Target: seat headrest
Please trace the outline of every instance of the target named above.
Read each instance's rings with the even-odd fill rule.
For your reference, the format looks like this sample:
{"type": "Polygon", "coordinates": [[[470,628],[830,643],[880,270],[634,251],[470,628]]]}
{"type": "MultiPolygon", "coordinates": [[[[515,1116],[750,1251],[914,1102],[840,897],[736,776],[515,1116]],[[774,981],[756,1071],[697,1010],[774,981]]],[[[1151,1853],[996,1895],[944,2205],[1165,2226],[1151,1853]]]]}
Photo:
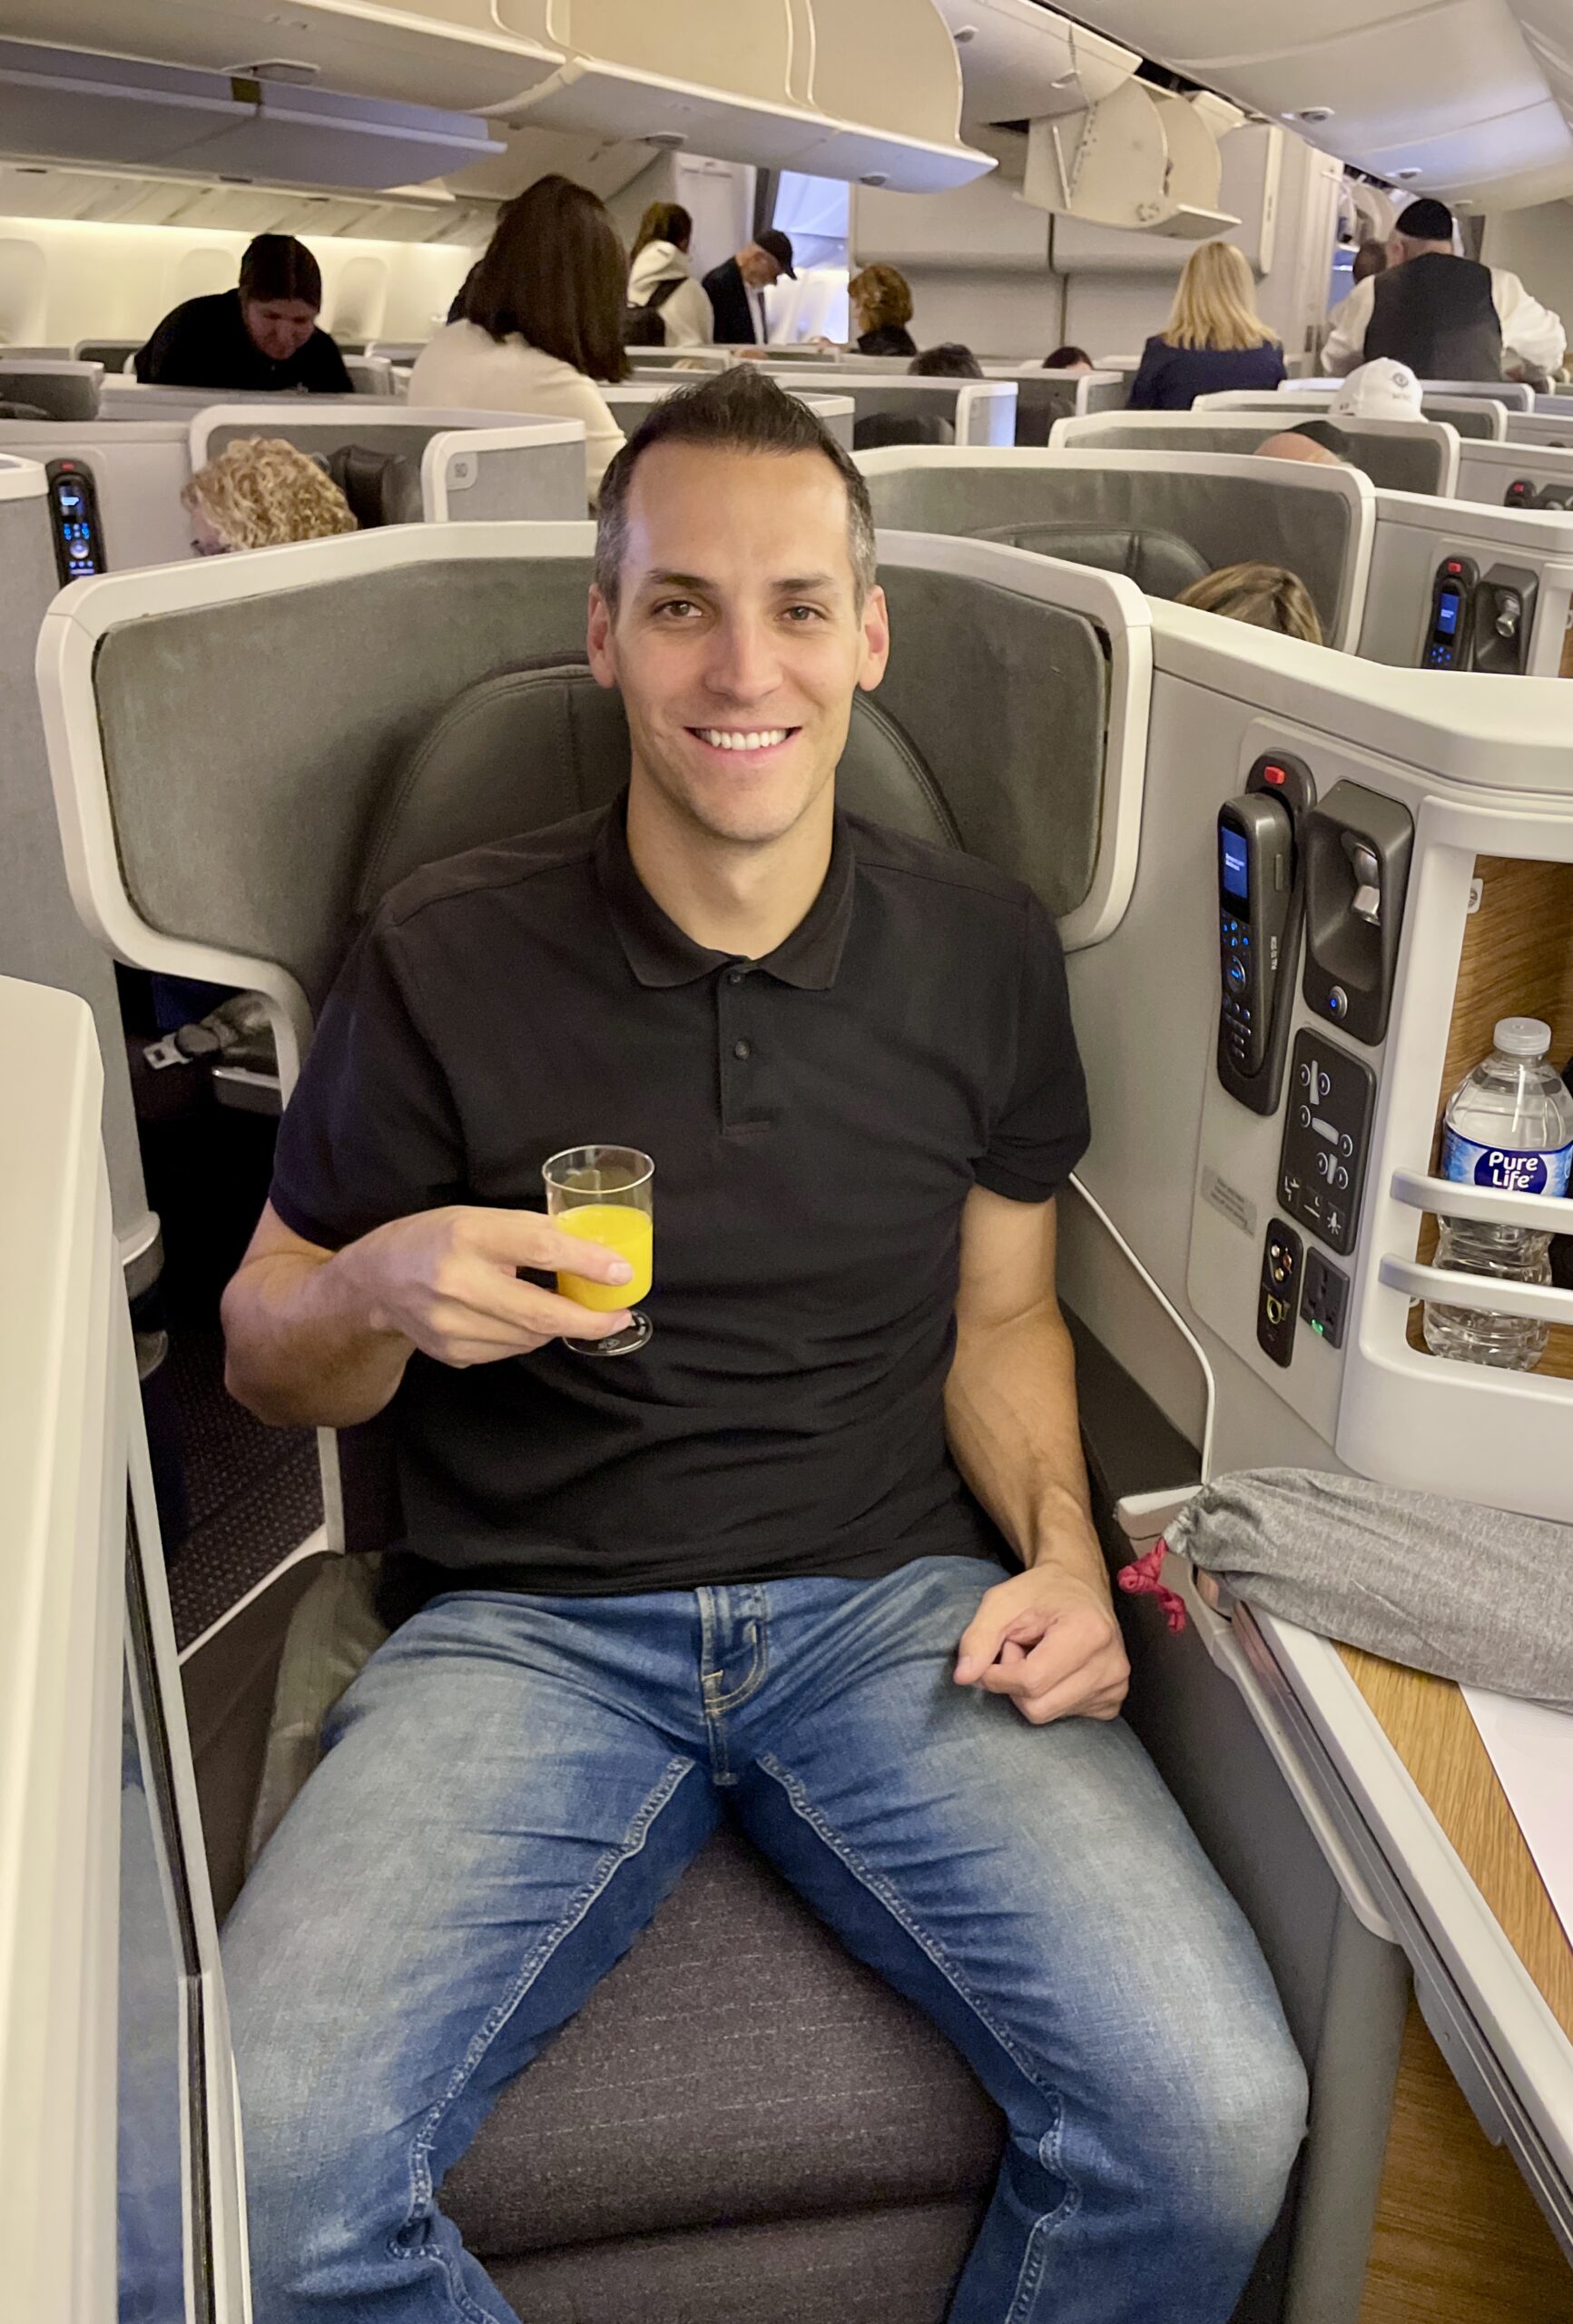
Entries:
{"type": "MultiPolygon", "coordinates": [[[[610,802],[628,780],[630,745],[621,698],[595,683],[582,657],[523,665],[495,673],[465,689],[444,710],[412,753],[374,820],[356,901],[357,920],[365,917],[394,885],[426,864],[549,824],[610,802]]],[[[858,694],[837,780],[840,803],[857,813],[939,846],[960,847],[958,829],[930,773],[897,723],[867,695],[858,694]]]]}
{"type": "Polygon", "coordinates": [[[322,463],[333,482],[339,487],[361,528],[419,521],[422,514],[419,477],[414,463],[404,454],[351,444],[338,447],[325,456],[322,463]]]}
{"type": "Polygon", "coordinates": [[[853,448],[860,451],[904,445],[951,445],[956,440],[952,422],[937,414],[871,413],[855,419],[853,428],[853,448]]]}
{"type": "Polygon", "coordinates": [[[1172,599],[1212,570],[1205,559],[1184,537],[1165,529],[1092,525],[1081,522],[1061,520],[1020,522],[982,529],[975,537],[1125,575],[1147,595],[1172,599]]]}

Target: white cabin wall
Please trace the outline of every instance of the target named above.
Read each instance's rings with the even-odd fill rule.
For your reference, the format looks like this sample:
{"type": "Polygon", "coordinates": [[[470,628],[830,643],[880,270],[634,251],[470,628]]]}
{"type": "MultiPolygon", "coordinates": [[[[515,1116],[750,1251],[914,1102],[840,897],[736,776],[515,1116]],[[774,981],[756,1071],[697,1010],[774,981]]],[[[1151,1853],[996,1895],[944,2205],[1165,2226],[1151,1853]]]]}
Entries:
{"type": "Polygon", "coordinates": [[[899,194],[859,186],[852,189],[849,245],[850,269],[879,261],[893,265],[907,278],[914,296],[913,337],[920,347],[958,340],[983,355],[1046,354],[1059,341],[1063,286],[1049,269],[1049,217],[1021,201],[1015,183],[992,173],[949,192],[929,195],[899,194]]]}
{"type": "MultiPolygon", "coordinates": [[[[30,218],[0,218],[0,344],[70,344],[82,338],[146,336],[171,308],[186,298],[234,284],[249,234],[172,227],[130,226],[30,218]]],[[[467,247],[307,236],[324,274],[323,323],[350,338],[423,339],[441,320],[476,252],[467,247]]]]}
{"type": "Polygon", "coordinates": [[[700,277],[731,256],[752,238],[756,171],[747,164],[684,153],[657,153],[649,165],[606,203],[626,247],[631,249],[644,209],[654,201],[672,201],[687,208],[694,222],[690,254],[693,271],[700,277]]]}

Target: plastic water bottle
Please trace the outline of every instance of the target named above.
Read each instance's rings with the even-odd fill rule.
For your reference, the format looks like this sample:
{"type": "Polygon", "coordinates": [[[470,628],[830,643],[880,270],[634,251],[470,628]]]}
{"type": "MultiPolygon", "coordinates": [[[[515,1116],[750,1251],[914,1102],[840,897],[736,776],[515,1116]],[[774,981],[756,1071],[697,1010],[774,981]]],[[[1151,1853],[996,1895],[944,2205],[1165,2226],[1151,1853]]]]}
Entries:
{"type": "MultiPolygon", "coordinates": [[[[1537,1019],[1512,1017],[1497,1022],[1492,1052],[1452,1094],[1446,1109],[1440,1175],[1455,1182],[1534,1195],[1566,1196],[1573,1163],[1573,1096],[1548,1059],[1551,1029],[1537,1019]]],[[[1432,1355],[1519,1371],[1532,1369],[1544,1351],[1548,1326],[1533,1319],[1455,1307],[1432,1301],[1424,1305],[1424,1339],[1432,1355]]],[[[1529,1284],[1550,1284],[1549,1231],[1442,1217],[1435,1264],[1461,1272],[1529,1284]]]]}

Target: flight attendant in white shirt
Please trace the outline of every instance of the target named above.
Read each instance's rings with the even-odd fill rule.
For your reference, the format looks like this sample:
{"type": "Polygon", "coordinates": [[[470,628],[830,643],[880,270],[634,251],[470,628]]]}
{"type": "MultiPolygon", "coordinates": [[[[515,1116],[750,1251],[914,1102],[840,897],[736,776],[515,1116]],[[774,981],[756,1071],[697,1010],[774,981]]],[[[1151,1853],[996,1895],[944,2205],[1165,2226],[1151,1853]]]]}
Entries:
{"type": "Polygon", "coordinates": [[[602,475],[624,438],[595,382],[617,382],[629,377],[622,334],[627,277],[626,256],[610,216],[594,193],[557,174],[540,179],[503,210],[486,252],[461,293],[463,319],[450,322],[430,340],[415,363],[408,393],[412,405],[507,411],[584,420],[585,426],[588,498],[595,505],[602,475]]]}
{"type": "Polygon", "coordinates": [[[1550,373],[1559,367],[1567,342],[1562,322],[1530,296],[1517,274],[1483,266],[1453,253],[1453,215],[1441,202],[1424,197],[1411,203],[1400,215],[1389,242],[1387,269],[1357,284],[1337,310],[1322,359],[1327,373],[1343,375],[1368,360],[1386,357],[1406,365],[1421,379],[1494,379],[1503,377],[1503,350],[1550,373]]]}

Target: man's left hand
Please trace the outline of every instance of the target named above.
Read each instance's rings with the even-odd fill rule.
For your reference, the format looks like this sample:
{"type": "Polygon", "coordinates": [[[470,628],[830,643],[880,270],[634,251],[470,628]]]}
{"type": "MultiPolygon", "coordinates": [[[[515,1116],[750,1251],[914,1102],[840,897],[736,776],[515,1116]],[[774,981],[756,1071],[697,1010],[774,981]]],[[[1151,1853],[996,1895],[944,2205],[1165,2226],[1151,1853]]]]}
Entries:
{"type": "Polygon", "coordinates": [[[959,1641],[954,1680],[1009,1696],[1028,1723],[1043,1725],[1071,1715],[1107,1720],[1117,1715],[1128,1687],[1129,1669],[1107,1588],[1047,1561],[989,1589],[959,1641]]]}

